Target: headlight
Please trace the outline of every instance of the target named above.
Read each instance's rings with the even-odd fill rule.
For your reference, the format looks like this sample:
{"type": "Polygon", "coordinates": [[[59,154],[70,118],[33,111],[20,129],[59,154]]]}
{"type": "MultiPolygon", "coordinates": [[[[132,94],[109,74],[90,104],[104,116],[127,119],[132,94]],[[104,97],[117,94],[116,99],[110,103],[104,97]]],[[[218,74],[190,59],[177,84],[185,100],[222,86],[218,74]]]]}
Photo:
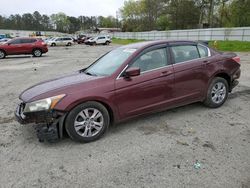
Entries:
{"type": "Polygon", "coordinates": [[[33,112],[42,111],[46,110],[53,109],[58,102],[65,96],[65,94],[61,94],[63,95],[60,95],[44,99],[36,101],[30,103],[26,103],[24,110],[24,114],[26,112],[33,112]]]}

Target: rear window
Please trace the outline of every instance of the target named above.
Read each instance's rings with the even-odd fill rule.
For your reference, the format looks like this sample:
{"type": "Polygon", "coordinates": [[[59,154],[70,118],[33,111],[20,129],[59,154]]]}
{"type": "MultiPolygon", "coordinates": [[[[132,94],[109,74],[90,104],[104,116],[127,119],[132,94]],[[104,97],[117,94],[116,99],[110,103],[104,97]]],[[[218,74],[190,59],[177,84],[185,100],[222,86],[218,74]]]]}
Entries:
{"type": "Polygon", "coordinates": [[[179,46],[173,46],[171,47],[174,57],[175,63],[179,63],[192,60],[195,59],[201,58],[200,57],[197,47],[192,45],[181,45],[179,46]]]}
{"type": "Polygon", "coordinates": [[[209,56],[208,52],[208,48],[204,46],[200,45],[197,46],[199,51],[200,57],[205,58],[203,57],[208,57],[209,56]]]}
{"type": "Polygon", "coordinates": [[[36,39],[21,39],[21,43],[32,43],[36,42],[36,39]]]}

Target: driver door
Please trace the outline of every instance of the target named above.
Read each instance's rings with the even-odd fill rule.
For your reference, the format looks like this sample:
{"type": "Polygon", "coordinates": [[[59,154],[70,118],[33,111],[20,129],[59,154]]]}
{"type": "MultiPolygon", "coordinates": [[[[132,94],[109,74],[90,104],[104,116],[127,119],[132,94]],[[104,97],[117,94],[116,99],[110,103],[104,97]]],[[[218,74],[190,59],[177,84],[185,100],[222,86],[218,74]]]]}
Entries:
{"type": "Polygon", "coordinates": [[[22,48],[21,39],[16,39],[12,40],[9,44],[8,42],[8,47],[6,49],[7,54],[11,55],[15,55],[23,53],[22,52],[22,48]]]}
{"type": "Polygon", "coordinates": [[[171,99],[174,87],[174,76],[173,67],[169,60],[167,50],[165,46],[161,48],[155,48],[147,51],[137,57],[134,61],[129,67],[139,67],[142,73],[138,76],[127,79],[122,76],[115,81],[116,94],[115,101],[119,109],[120,117],[121,119],[125,119],[129,117],[138,115],[153,111],[165,106],[167,103],[167,101],[171,99]]]}

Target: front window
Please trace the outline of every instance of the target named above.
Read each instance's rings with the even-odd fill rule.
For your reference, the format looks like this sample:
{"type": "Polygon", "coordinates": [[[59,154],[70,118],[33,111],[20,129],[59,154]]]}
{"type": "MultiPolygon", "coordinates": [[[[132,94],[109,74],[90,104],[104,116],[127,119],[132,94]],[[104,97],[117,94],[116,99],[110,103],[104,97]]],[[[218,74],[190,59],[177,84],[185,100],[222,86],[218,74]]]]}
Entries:
{"type": "Polygon", "coordinates": [[[102,57],[98,60],[86,70],[85,71],[86,74],[94,75],[99,76],[109,76],[115,72],[132,54],[136,51],[136,49],[132,49],[118,48],[108,53],[102,57]]]}
{"type": "Polygon", "coordinates": [[[167,58],[166,48],[163,48],[159,49],[155,49],[146,53],[142,55],[133,63],[131,67],[136,67],[140,68],[141,72],[144,72],[160,68],[168,65],[167,58]]]}

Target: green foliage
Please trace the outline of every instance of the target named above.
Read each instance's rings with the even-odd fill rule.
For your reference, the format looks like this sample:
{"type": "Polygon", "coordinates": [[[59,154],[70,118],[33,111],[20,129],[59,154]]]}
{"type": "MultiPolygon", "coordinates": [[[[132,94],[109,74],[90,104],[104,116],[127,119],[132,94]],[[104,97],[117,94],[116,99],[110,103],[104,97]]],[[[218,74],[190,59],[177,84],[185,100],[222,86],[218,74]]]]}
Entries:
{"type": "MultiPolygon", "coordinates": [[[[217,41],[217,50],[222,51],[242,52],[250,52],[250,42],[242,41],[217,41]]],[[[127,39],[112,38],[112,43],[121,45],[125,45],[140,42],[145,41],[145,40],[127,39]]],[[[210,41],[209,44],[209,46],[213,47],[214,41],[210,41]]]]}
{"type": "Polygon", "coordinates": [[[119,21],[115,18],[111,16],[105,17],[99,16],[101,17],[90,16],[92,17],[82,16],[77,17],[68,16],[63,13],[52,14],[51,16],[46,15],[42,15],[36,10],[33,14],[27,13],[20,15],[19,14],[13,15],[8,16],[10,17],[5,17],[0,15],[0,29],[10,29],[21,30],[48,31],[53,30],[62,32],[73,33],[80,30],[93,30],[97,27],[116,27],[121,25],[119,21]]]}
{"type": "Polygon", "coordinates": [[[112,43],[116,44],[125,45],[133,43],[145,41],[145,40],[130,39],[126,39],[112,38],[112,43]]]}

